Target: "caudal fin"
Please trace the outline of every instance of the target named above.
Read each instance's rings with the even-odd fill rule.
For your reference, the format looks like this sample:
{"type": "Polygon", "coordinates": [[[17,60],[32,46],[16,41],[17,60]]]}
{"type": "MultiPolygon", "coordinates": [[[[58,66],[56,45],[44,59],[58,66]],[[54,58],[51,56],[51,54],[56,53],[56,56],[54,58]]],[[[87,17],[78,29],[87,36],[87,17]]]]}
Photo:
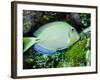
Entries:
{"type": "Polygon", "coordinates": [[[37,38],[33,37],[24,37],[23,40],[24,47],[23,52],[25,52],[33,45],[37,42],[37,38]]]}

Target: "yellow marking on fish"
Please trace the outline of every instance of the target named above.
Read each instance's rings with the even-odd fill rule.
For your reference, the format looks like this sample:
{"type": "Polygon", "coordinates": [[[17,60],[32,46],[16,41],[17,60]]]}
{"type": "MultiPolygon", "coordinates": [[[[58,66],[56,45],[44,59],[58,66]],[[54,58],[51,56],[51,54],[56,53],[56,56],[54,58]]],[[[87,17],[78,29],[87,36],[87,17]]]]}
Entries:
{"type": "Polygon", "coordinates": [[[74,43],[78,40],[75,38],[71,38],[70,42],[73,43],[74,43]]]}

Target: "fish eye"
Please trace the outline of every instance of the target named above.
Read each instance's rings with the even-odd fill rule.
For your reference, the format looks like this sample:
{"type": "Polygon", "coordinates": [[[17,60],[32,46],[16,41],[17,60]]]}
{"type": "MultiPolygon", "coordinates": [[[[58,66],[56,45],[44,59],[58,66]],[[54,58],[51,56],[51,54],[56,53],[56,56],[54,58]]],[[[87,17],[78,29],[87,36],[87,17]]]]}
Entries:
{"type": "Polygon", "coordinates": [[[74,31],[73,27],[72,30],[73,31],[74,31]]]}

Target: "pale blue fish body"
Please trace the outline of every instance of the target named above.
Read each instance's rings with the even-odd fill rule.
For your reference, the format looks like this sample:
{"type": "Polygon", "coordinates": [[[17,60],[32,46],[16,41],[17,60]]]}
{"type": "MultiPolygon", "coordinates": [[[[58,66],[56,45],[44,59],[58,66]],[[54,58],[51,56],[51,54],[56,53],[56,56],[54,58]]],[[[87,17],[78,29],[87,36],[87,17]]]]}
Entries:
{"type": "Polygon", "coordinates": [[[59,50],[61,50],[65,49],[69,47],[77,41],[79,40],[79,36],[76,30],[72,26],[65,22],[61,21],[57,21],[49,23],[48,23],[42,26],[37,30],[33,33],[36,37],[35,41],[32,42],[30,48],[33,44],[34,45],[33,48],[33,49],[42,54],[51,54],[59,50]]]}

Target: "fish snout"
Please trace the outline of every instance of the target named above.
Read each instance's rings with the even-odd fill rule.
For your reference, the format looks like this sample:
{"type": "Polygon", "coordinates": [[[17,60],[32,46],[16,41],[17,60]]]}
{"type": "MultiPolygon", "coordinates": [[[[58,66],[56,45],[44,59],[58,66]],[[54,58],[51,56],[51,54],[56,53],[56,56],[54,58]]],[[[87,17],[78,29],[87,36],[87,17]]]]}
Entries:
{"type": "Polygon", "coordinates": [[[72,44],[79,40],[79,37],[75,38],[77,37],[72,37],[70,40],[70,41],[72,44]]]}

